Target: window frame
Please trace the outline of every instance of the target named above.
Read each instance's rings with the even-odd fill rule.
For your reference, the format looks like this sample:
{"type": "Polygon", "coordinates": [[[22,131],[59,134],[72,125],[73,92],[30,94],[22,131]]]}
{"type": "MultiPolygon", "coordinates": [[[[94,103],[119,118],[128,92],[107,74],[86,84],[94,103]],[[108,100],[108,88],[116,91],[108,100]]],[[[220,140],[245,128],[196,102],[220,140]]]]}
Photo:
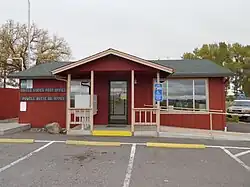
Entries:
{"type": "Polygon", "coordinates": [[[21,79],[20,82],[20,89],[32,89],[34,84],[33,81],[33,79],[21,79]],[[23,86],[24,83],[25,86],[23,86]]]}
{"type": "Polygon", "coordinates": [[[89,95],[90,93],[91,87],[91,83],[90,79],[74,79],[71,81],[70,90],[70,108],[73,108],[74,110],[75,106],[72,106],[72,102],[76,101],[75,100],[75,98],[72,98],[72,94],[71,89],[72,89],[72,85],[75,86],[77,86],[71,83],[73,82],[78,82],[79,80],[80,83],[83,82],[88,82],[90,85],[89,86],[85,85],[84,86],[80,84],[82,86],[84,87],[85,86],[89,88],[89,95]]]}
{"type": "MultiPolygon", "coordinates": [[[[209,112],[209,79],[207,78],[175,78],[171,79],[165,78],[160,78],[160,83],[170,80],[192,80],[193,84],[192,83],[193,89],[193,108],[190,108],[190,111],[186,110],[176,110],[176,109],[165,111],[161,111],[161,113],[166,113],[181,114],[185,113],[186,114],[194,114],[194,112],[200,114],[208,114],[209,112]],[[203,80],[205,81],[205,85],[206,91],[205,89],[206,99],[206,108],[204,109],[195,109],[195,85],[194,81],[196,80],[203,80]]],[[[156,105],[154,89],[154,83],[158,80],[155,78],[153,78],[153,83],[152,88],[153,92],[153,96],[152,101],[153,99],[153,105],[156,105]]],[[[168,97],[168,85],[169,85],[167,81],[167,99],[168,97]]],[[[167,108],[168,106],[168,98],[166,102],[167,108]]]]}

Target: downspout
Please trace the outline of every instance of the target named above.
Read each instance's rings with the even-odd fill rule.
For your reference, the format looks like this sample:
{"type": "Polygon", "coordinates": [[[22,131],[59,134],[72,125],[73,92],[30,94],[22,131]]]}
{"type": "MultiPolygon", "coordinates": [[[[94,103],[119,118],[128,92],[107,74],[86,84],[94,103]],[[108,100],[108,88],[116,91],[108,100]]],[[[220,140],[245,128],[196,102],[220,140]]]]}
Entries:
{"type": "MultiPolygon", "coordinates": [[[[229,82],[230,84],[229,79],[229,77],[224,77],[224,81],[223,81],[225,88],[225,100],[227,100],[227,83],[229,82]]],[[[227,132],[227,121],[224,128],[224,132],[227,132]]],[[[227,109],[225,105],[225,111],[223,112],[227,113],[227,109]]]]}

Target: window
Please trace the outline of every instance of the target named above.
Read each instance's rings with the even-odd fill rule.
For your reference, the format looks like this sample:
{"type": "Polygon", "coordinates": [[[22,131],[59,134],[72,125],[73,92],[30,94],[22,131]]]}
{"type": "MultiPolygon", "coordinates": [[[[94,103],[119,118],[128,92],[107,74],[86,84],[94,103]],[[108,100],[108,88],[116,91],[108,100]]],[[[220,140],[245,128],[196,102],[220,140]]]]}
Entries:
{"type": "Polygon", "coordinates": [[[79,95],[90,94],[90,81],[88,80],[73,80],[71,81],[71,85],[70,102],[70,107],[73,108],[75,107],[75,95],[79,95]]]}
{"type": "Polygon", "coordinates": [[[21,80],[20,85],[21,85],[21,89],[24,89],[33,88],[33,80],[21,80]]]}
{"type": "Polygon", "coordinates": [[[168,97],[167,95],[168,101],[168,106],[172,106],[178,108],[193,108],[193,80],[168,80],[168,97]]]}
{"type": "Polygon", "coordinates": [[[206,85],[206,80],[199,79],[195,79],[197,80],[194,80],[194,101],[195,109],[205,109],[203,110],[207,109],[207,102],[206,87],[207,83],[206,85]]]}
{"type": "Polygon", "coordinates": [[[206,79],[167,79],[169,80],[164,80],[160,82],[163,84],[163,101],[159,104],[163,107],[174,107],[175,109],[182,108],[187,108],[199,110],[203,110],[207,109],[207,97],[206,93],[207,86],[206,79]]]}

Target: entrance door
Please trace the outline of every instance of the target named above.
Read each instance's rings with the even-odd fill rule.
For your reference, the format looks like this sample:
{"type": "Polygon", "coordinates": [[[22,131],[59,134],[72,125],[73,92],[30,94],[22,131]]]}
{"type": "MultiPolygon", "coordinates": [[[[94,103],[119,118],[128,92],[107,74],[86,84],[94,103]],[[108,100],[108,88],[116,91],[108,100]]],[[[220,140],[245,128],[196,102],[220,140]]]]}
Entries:
{"type": "Polygon", "coordinates": [[[109,84],[109,124],[128,124],[128,94],[127,89],[128,91],[128,86],[127,81],[110,81],[109,84]]]}

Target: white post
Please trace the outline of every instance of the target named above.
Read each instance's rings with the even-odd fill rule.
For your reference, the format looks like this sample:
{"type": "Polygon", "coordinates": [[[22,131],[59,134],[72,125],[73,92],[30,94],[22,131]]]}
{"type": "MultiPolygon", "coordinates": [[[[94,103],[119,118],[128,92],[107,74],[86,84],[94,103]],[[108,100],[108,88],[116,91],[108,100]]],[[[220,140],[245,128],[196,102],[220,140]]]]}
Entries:
{"type": "Polygon", "coordinates": [[[93,113],[94,107],[94,72],[92,69],[91,74],[91,99],[90,97],[91,104],[90,119],[90,130],[93,131],[94,125],[94,111],[93,113]]]}
{"type": "Polygon", "coordinates": [[[212,113],[209,113],[210,127],[210,136],[214,139],[212,132],[213,130],[213,124],[212,113]]]}
{"type": "Polygon", "coordinates": [[[70,123],[71,119],[70,108],[70,100],[71,84],[71,74],[68,74],[67,79],[67,88],[66,103],[66,127],[67,133],[70,129],[70,123]]]}
{"type": "Polygon", "coordinates": [[[209,113],[210,125],[210,131],[214,130],[213,129],[213,122],[211,121],[213,121],[212,117],[212,113],[209,113]]]}
{"type": "MultiPolygon", "coordinates": [[[[157,129],[157,133],[159,136],[160,128],[160,101],[157,101],[157,106],[156,119],[157,129]]],[[[161,83],[160,82],[160,74],[161,73],[157,72],[157,84],[161,83]]]]}
{"type": "Polygon", "coordinates": [[[131,130],[133,134],[134,132],[134,127],[135,119],[134,104],[134,70],[131,70],[131,130]]]}

